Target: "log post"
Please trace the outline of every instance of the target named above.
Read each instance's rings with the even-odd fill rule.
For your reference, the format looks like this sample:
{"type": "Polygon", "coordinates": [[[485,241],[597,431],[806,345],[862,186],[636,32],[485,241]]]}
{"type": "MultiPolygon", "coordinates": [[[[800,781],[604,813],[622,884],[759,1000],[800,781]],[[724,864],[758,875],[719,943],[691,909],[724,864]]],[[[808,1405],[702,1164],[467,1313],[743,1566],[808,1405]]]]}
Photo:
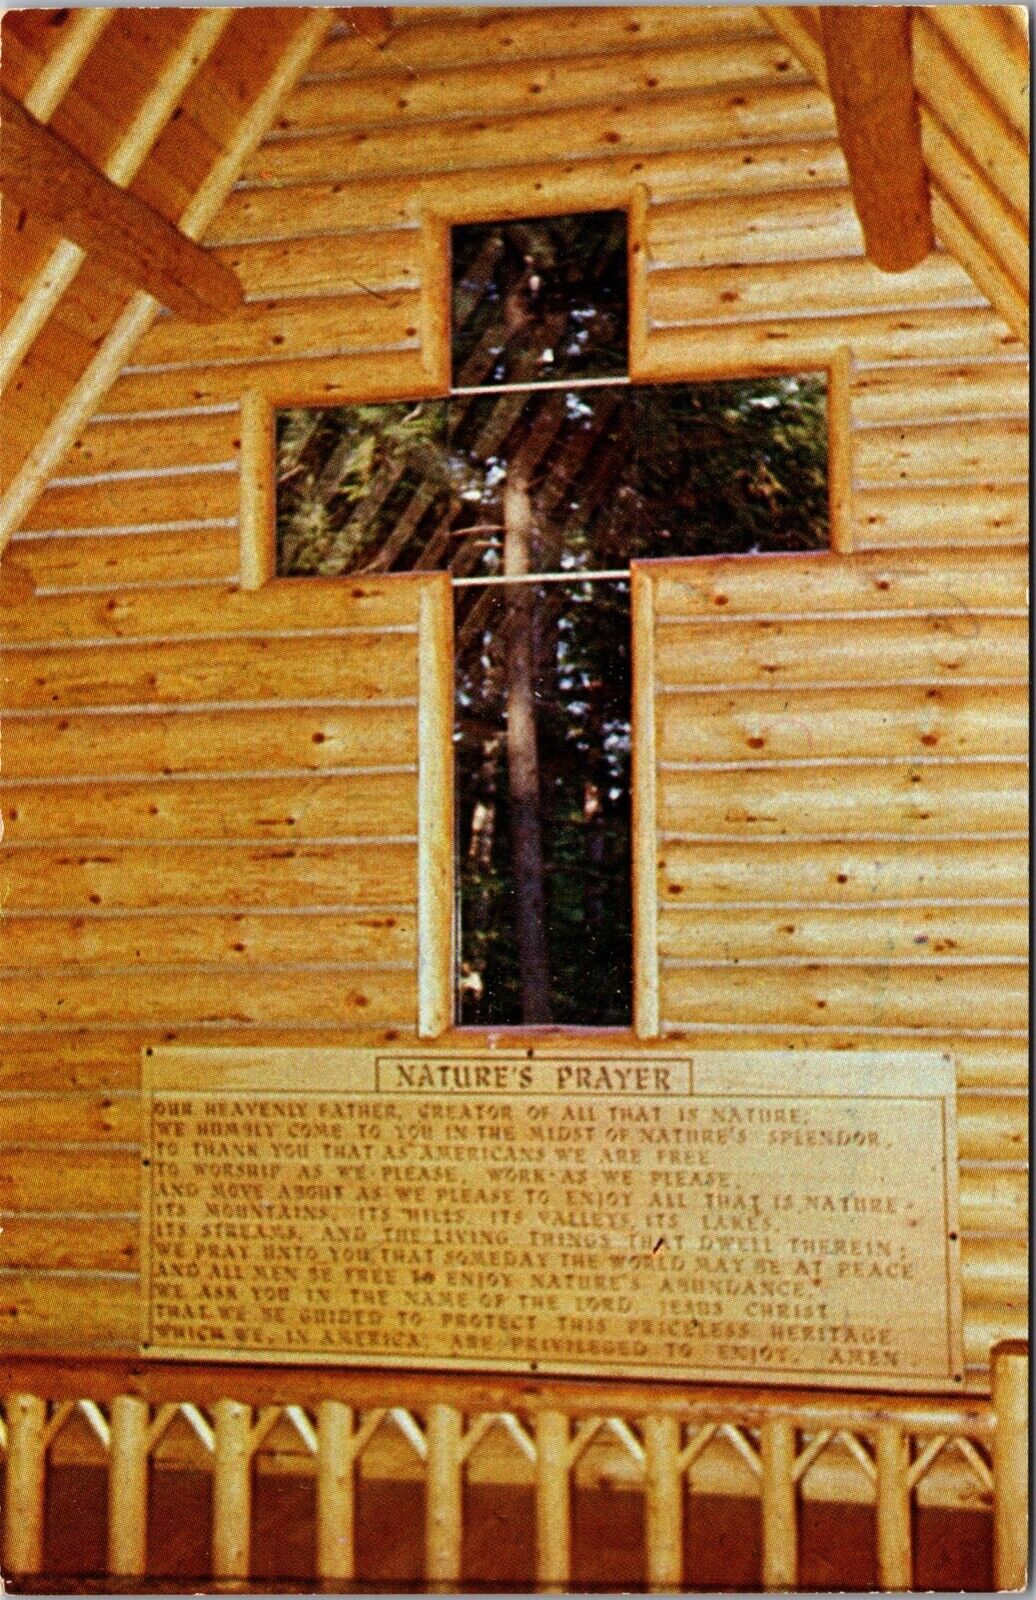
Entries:
{"type": "Polygon", "coordinates": [[[648,1416],[644,1420],[646,1524],[645,1528],[647,1580],[651,1590],[680,1590],[683,1566],[683,1476],[680,1465],[680,1429],[676,1419],[668,1416],[648,1416]]]}
{"type": "Polygon", "coordinates": [[[148,1445],[149,1405],[138,1396],[120,1395],[113,1399],[111,1409],[111,1434],[108,1481],[108,1571],[120,1576],[141,1576],[146,1572],[148,1497],[148,1445]]]}
{"type": "Polygon", "coordinates": [[[428,1583],[446,1587],[458,1584],[461,1574],[462,1530],[462,1416],[453,1406],[437,1403],[429,1407],[426,1424],[427,1460],[425,1571],[428,1583]]]}
{"type": "Polygon", "coordinates": [[[42,1569],[43,1555],[46,1473],[46,1401],[34,1395],[12,1394],[5,1399],[8,1433],[5,1492],[4,1545],[4,1568],[7,1573],[20,1576],[37,1573],[42,1569]]]}
{"type": "Polygon", "coordinates": [[[895,1422],[884,1422],[878,1427],[875,1440],[876,1460],[877,1548],[879,1588],[892,1592],[909,1589],[912,1585],[911,1487],[909,1477],[909,1443],[907,1434],[895,1422]]]}
{"type": "Polygon", "coordinates": [[[1028,1344],[1022,1340],[1003,1341],[994,1348],[992,1356],[992,1401],[995,1418],[993,1458],[994,1495],[993,1500],[993,1541],[994,1585],[999,1592],[1025,1590],[1027,1579],[1028,1527],[1028,1344]]]}
{"type": "Polygon", "coordinates": [[[851,182],[854,203],[861,222],[868,258],[883,271],[898,272],[919,264],[934,246],[927,176],[922,152],[911,57],[910,8],[903,6],[830,6],[820,7],[820,25],[829,86],[851,182]]]}
{"type": "Polygon", "coordinates": [[[237,1401],[223,1399],[215,1402],[213,1409],[215,1442],[214,1451],[212,1555],[214,1577],[237,1578],[248,1576],[250,1557],[251,1487],[251,1408],[237,1401]]]}
{"type": "Polygon", "coordinates": [[[535,1421],[536,1461],[535,1497],[536,1513],[536,1581],[539,1588],[557,1589],[569,1583],[571,1564],[569,1453],[569,1425],[567,1417],[560,1412],[544,1411],[537,1414],[535,1421]]]}
{"type": "Polygon", "coordinates": [[[791,1422],[781,1417],[764,1421],[761,1431],[761,1460],[763,1539],[763,1583],[767,1590],[796,1588],[798,1568],[795,1466],[795,1429],[791,1422]]]}
{"type": "Polygon", "coordinates": [[[352,1447],[353,1412],[351,1407],[337,1400],[325,1400],[318,1405],[317,1510],[317,1576],[321,1579],[353,1580],[355,1576],[355,1515],[354,1460],[352,1447]]]}
{"type": "Polygon", "coordinates": [[[241,442],[239,519],[240,525],[240,580],[242,588],[250,591],[260,589],[276,575],[276,511],[273,410],[261,390],[250,387],[242,393],[240,401],[241,442]]]}

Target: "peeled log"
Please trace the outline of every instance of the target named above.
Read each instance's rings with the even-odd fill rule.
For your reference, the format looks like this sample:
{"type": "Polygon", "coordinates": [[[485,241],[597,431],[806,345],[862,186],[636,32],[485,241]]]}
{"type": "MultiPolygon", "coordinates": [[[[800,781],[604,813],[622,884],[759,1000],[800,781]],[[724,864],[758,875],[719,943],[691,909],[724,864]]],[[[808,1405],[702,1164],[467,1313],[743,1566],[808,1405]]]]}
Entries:
{"type": "Polygon", "coordinates": [[[884,272],[904,271],[920,263],[934,247],[927,179],[914,94],[910,41],[910,11],[904,7],[822,6],[820,20],[829,84],[869,259],[884,272]]]}

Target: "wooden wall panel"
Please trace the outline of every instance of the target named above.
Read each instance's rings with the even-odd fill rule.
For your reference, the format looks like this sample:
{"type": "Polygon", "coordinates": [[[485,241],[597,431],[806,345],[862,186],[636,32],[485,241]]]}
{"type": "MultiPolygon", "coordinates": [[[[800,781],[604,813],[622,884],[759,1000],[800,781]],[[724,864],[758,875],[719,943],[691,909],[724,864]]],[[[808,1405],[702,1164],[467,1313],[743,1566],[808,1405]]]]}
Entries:
{"type": "Polygon", "coordinates": [[[1024,684],[1022,587],[1014,552],[994,549],[983,569],[971,556],[899,553],[641,564],[641,582],[653,581],[660,1016],[663,1034],[695,1037],[728,1030],[765,1032],[774,1046],[806,1030],[817,1042],[929,1041],[951,1030],[960,1079],[961,1210],[969,1260],[983,1263],[977,1278],[965,1272],[966,1347],[977,1381],[987,1342],[1021,1317],[1021,1280],[990,1309],[988,1261],[1003,1261],[1024,1242],[1025,1099],[994,1092],[1000,1050],[1023,1048],[1027,1011],[1025,728],[1009,708],[1024,684]],[[977,665],[973,676],[958,648],[956,631],[964,620],[977,665]],[[974,1072],[985,1043],[996,1040],[997,1052],[974,1072]]]}
{"type": "MultiPolygon", "coordinates": [[[[638,378],[665,380],[827,365],[841,346],[854,356],[849,409],[853,555],[835,563],[783,556],[658,569],[652,583],[657,677],[660,995],[665,1033],[714,1047],[924,1046],[952,1050],[957,1064],[970,1384],[984,1385],[987,1342],[1022,1326],[1026,1052],[1020,990],[1025,953],[1025,661],[1028,382],[1023,345],[946,254],[893,278],[865,263],[831,109],[754,7],[539,10],[400,12],[390,52],[334,29],[207,234],[243,278],[250,298],[237,316],[198,333],[165,316],[153,324],[16,538],[9,557],[35,581],[36,598],[5,614],[5,822],[13,910],[0,928],[0,968],[11,1004],[0,1039],[0,1294],[21,1342],[125,1344],[134,1336],[138,1053],[156,1039],[326,1044],[375,1023],[417,1023],[418,607],[408,580],[317,580],[240,590],[237,475],[245,389],[282,404],[417,397],[442,389],[440,271],[432,271],[442,222],[631,205],[641,194],[647,269],[633,342],[638,378]]],[[[235,47],[231,28],[185,102],[186,141],[160,140],[135,187],[173,215],[236,114],[212,91],[235,47]]],[[[10,470],[61,394],[61,365],[104,329],[105,285],[85,277],[67,292],[3,453],[10,470]]],[[[5,73],[32,73],[31,32],[15,20],[5,73]]],[[[119,23],[144,38],[144,13],[119,23]]]]}

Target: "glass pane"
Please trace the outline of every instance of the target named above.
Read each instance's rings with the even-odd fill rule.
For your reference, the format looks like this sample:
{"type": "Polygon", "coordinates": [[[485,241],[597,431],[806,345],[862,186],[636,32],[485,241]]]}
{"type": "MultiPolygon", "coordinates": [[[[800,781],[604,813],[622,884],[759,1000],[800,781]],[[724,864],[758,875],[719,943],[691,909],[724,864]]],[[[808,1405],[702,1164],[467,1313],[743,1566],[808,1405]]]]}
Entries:
{"type": "Polygon", "coordinates": [[[502,383],[533,383],[572,377],[619,376],[626,374],[628,325],[626,214],[619,211],[454,227],[452,231],[453,265],[453,385],[463,387],[502,383]]]}
{"type": "Polygon", "coordinates": [[[631,1020],[629,587],[623,582],[461,590],[457,614],[456,740],[461,947],[457,1018],[462,1024],[503,1025],[529,1020],[608,1026],[627,1026],[631,1020]],[[530,686],[534,710],[532,738],[515,748],[516,706],[522,692],[520,665],[516,678],[511,653],[516,634],[530,643],[530,686]],[[539,1016],[530,1016],[528,1001],[537,997],[536,960],[523,946],[523,926],[532,916],[545,978],[539,1016]],[[530,747],[538,781],[533,799],[523,789],[516,761],[529,762],[530,747]],[[530,852],[529,826],[539,835],[530,852]]]}

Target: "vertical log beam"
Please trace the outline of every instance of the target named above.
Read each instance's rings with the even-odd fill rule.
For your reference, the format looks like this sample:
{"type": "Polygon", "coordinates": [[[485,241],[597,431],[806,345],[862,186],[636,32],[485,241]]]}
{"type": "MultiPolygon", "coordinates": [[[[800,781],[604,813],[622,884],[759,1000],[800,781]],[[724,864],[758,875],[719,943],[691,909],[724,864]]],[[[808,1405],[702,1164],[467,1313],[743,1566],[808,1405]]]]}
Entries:
{"type": "Polygon", "coordinates": [[[121,1395],[114,1398],[111,1408],[111,1434],[108,1483],[108,1569],[111,1574],[130,1577],[146,1573],[148,1493],[148,1444],[149,1406],[137,1396],[121,1395]]]}
{"type": "Polygon", "coordinates": [[[877,1540],[878,1584],[886,1592],[909,1590],[912,1586],[911,1488],[909,1478],[909,1440],[903,1429],[894,1422],[884,1422],[878,1427],[875,1440],[876,1464],[877,1540]]]}
{"type": "Polygon", "coordinates": [[[428,1583],[450,1588],[460,1582],[462,1545],[462,1484],[463,1480],[462,1441],[463,1418],[455,1407],[436,1403],[429,1408],[426,1425],[427,1450],[425,1570],[428,1583]]]}
{"type": "Polygon", "coordinates": [[[648,218],[650,202],[647,185],[638,184],[633,187],[630,197],[627,223],[628,259],[627,265],[628,287],[628,372],[635,381],[647,368],[649,316],[648,309],[648,218]]]}
{"type": "Polygon", "coordinates": [[[250,1558],[251,1508],[251,1408],[237,1401],[222,1399],[213,1406],[215,1436],[213,1490],[212,1569],[217,1578],[242,1578],[248,1575],[250,1558]]]}
{"type": "Polygon", "coordinates": [[[819,11],[828,82],[868,257],[879,269],[889,272],[903,271],[920,263],[934,246],[927,176],[914,93],[909,6],[823,6],[819,11]]]}
{"type": "Polygon", "coordinates": [[[1028,1345],[1023,1341],[1005,1341],[994,1349],[992,1359],[992,1402],[995,1418],[993,1461],[994,1490],[993,1521],[994,1585],[997,1591],[1023,1591],[1027,1584],[1028,1530],[1028,1345]]]}
{"type": "Polygon", "coordinates": [[[797,1585],[798,1561],[796,1491],[794,1472],[795,1462],[795,1431],[793,1423],[781,1417],[764,1421],[761,1431],[761,1452],[763,1543],[763,1582],[766,1590],[795,1589],[797,1585]]]}
{"type": "Polygon", "coordinates": [[[454,1008],[453,908],[454,904],[454,789],[453,730],[454,708],[453,597],[448,573],[417,578],[422,585],[419,602],[418,787],[418,1032],[422,1038],[436,1038],[452,1024],[454,1008]]]}
{"type": "Polygon", "coordinates": [[[22,1577],[40,1572],[43,1561],[44,1524],[46,1476],[46,1402],[35,1395],[11,1394],[6,1398],[7,1452],[4,1503],[4,1571],[22,1577]]]}
{"type": "Polygon", "coordinates": [[[849,346],[841,346],[836,350],[828,372],[828,459],[829,533],[831,550],[836,554],[847,554],[853,549],[853,458],[852,413],[853,357],[849,346]]]}
{"type": "Polygon", "coordinates": [[[569,1472],[569,1424],[566,1416],[561,1412],[544,1411],[537,1414],[535,1424],[536,1460],[535,1495],[536,1525],[536,1583],[542,1589],[560,1589],[568,1584],[571,1569],[570,1491],[569,1472]]]}
{"type": "Polygon", "coordinates": [[[661,1028],[658,935],[657,760],[655,710],[655,641],[654,578],[634,562],[631,569],[633,721],[632,782],[633,1013],[635,1035],[642,1039],[658,1037],[661,1028]]]}
{"type": "Polygon", "coordinates": [[[421,221],[420,313],[421,362],[434,388],[444,394],[449,392],[452,373],[452,245],[450,224],[444,219],[427,213],[421,221]]]}
{"type": "Polygon", "coordinates": [[[338,1400],[326,1400],[319,1404],[317,1411],[318,1454],[317,1463],[317,1576],[323,1580],[353,1580],[355,1576],[355,1511],[354,1460],[352,1447],[353,1409],[338,1400]]]}
{"type": "Polygon", "coordinates": [[[241,449],[239,486],[240,558],[240,582],[243,589],[251,591],[261,588],[276,575],[276,509],[273,410],[262,391],[248,388],[242,393],[240,403],[241,449]]]}
{"type": "Polygon", "coordinates": [[[645,1473],[645,1531],[647,1579],[650,1589],[680,1591],[683,1571],[683,1476],[680,1464],[680,1429],[676,1419],[668,1416],[649,1416],[644,1419],[645,1473]]]}

